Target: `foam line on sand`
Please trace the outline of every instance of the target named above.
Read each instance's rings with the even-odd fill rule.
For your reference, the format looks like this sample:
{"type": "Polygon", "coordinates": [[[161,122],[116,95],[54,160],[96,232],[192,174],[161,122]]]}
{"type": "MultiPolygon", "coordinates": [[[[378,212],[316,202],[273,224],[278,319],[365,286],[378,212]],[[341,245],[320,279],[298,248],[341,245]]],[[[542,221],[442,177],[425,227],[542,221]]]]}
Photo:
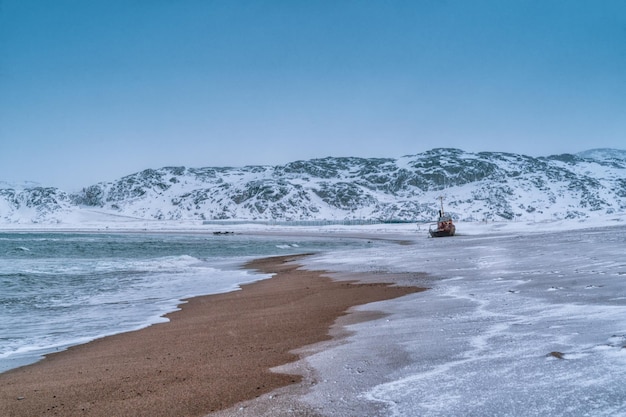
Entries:
{"type": "Polygon", "coordinates": [[[298,255],[258,259],[245,267],[274,274],[272,278],[242,286],[240,291],[192,298],[183,303],[180,310],[167,315],[169,322],[154,325],[144,329],[103,338],[50,355],[38,363],[9,371],[0,375],[0,415],[9,417],[36,416],[173,416],[203,416],[213,411],[225,410],[242,401],[253,399],[278,388],[299,382],[302,376],[273,372],[269,369],[297,360],[295,350],[330,338],[329,329],[350,307],[393,298],[418,291],[417,287],[401,287],[383,283],[362,283],[334,280],[323,272],[301,269],[297,263],[298,255]]]}

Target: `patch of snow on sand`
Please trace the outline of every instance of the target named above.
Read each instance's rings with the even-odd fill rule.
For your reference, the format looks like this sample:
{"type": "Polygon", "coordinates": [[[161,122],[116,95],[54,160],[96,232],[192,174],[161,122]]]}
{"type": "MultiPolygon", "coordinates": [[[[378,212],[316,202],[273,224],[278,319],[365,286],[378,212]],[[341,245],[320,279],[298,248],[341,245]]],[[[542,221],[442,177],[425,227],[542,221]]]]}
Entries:
{"type": "Polygon", "coordinates": [[[431,287],[428,291],[390,301],[362,307],[357,310],[381,309],[391,314],[383,319],[349,326],[355,333],[347,343],[306,359],[319,371],[321,380],[307,397],[311,404],[328,404],[320,410],[329,415],[349,416],[355,410],[383,410],[371,415],[398,416],[463,416],[467,415],[534,416],[626,415],[626,301],[626,261],[622,252],[626,246],[626,226],[599,229],[584,229],[545,233],[503,233],[495,235],[470,234],[449,239],[414,239],[411,245],[374,247],[365,252],[344,253],[340,260],[327,253],[307,261],[307,267],[349,271],[427,272],[429,276],[416,278],[413,284],[431,287]],[[345,372],[346,362],[367,360],[375,365],[377,358],[384,358],[382,366],[363,366],[358,378],[359,394],[351,393],[355,384],[345,372]],[[384,356],[390,353],[407,361],[396,364],[384,356]]]}

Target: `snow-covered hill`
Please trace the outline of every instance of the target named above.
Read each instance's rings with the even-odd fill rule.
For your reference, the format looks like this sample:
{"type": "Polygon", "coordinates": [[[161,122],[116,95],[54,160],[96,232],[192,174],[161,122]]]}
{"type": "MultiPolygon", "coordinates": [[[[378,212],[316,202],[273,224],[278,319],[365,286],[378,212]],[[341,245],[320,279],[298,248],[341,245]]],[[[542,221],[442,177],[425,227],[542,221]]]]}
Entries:
{"type": "Polygon", "coordinates": [[[239,168],[199,168],[169,167],[145,170],[114,181],[88,186],[78,193],[70,194],[55,188],[36,186],[12,187],[0,182],[0,224],[51,223],[76,223],[86,211],[143,219],[182,220],[343,220],[348,219],[429,221],[436,217],[439,196],[444,196],[446,209],[458,220],[548,220],[586,218],[626,212],[626,150],[597,149],[579,153],[536,158],[515,154],[490,152],[470,153],[455,149],[434,149],[423,153],[396,158],[327,158],[293,162],[282,166],[250,166],[239,168]]]}

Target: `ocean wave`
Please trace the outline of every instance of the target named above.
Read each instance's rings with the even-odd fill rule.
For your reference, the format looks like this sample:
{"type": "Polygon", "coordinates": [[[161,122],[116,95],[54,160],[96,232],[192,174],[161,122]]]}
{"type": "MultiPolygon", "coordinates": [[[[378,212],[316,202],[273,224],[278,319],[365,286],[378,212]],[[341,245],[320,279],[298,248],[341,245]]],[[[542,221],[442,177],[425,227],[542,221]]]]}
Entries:
{"type": "Polygon", "coordinates": [[[148,259],[62,259],[34,259],[24,260],[18,259],[4,262],[0,261],[1,276],[32,277],[46,278],[44,277],[76,276],[92,274],[100,275],[114,273],[144,273],[161,272],[176,273],[185,272],[195,268],[207,268],[207,261],[188,255],[170,256],[148,259]]]}
{"type": "Polygon", "coordinates": [[[288,249],[301,247],[299,245],[294,243],[295,244],[279,244],[275,245],[277,248],[282,249],[288,249]]]}
{"type": "MultiPolygon", "coordinates": [[[[40,235],[29,236],[19,235],[0,242],[0,254],[11,254],[0,258],[0,312],[3,318],[0,325],[0,372],[15,366],[26,357],[30,358],[104,335],[133,330],[164,321],[163,315],[178,308],[183,300],[191,297],[237,290],[240,285],[271,276],[239,268],[242,263],[254,257],[267,256],[300,250],[299,245],[274,238],[254,238],[234,236],[225,241],[221,238],[191,236],[113,235],[40,235]],[[31,252],[22,250],[11,251],[19,247],[28,248],[31,252]],[[284,249],[275,245],[284,244],[284,249]]],[[[315,247],[327,248],[325,242],[310,242],[315,247]]]]}

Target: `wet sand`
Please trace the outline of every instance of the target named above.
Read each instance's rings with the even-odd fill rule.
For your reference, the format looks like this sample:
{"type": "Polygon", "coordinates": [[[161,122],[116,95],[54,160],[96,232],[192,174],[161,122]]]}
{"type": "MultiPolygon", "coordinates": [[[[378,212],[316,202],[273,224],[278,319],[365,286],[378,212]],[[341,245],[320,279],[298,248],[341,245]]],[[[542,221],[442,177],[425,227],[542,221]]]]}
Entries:
{"type": "Polygon", "coordinates": [[[310,271],[299,269],[296,256],[261,258],[249,263],[246,267],[275,274],[272,278],[243,286],[241,291],[193,298],[181,305],[181,310],[167,315],[170,321],[136,331],[103,338],[50,355],[38,363],[0,374],[0,415],[6,417],[61,416],[147,416],[204,416],[210,412],[227,409],[238,403],[300,381],[301,376],[270,372],[271,368],[297,360],[293,350],[330,338],[329,329],[350,307],[393,298],[419,291],[417,287],[398,287],[383,283],[360,283],[332,280],[322,271],[310,271]]]}

